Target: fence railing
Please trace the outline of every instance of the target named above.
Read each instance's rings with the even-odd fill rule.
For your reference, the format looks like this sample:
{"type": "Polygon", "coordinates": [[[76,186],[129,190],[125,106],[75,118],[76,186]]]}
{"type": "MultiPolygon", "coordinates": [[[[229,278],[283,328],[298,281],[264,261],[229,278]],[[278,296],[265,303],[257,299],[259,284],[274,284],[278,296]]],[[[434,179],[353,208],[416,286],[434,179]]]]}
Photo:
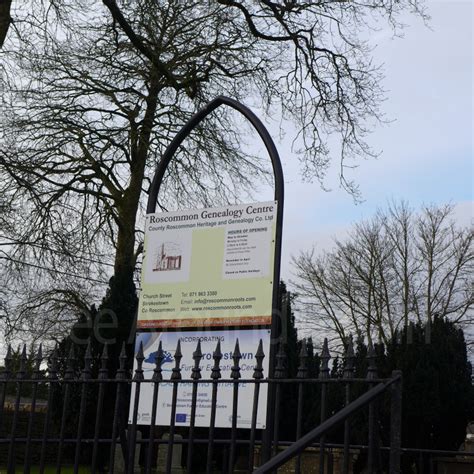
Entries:
{"type": "Polygon", "coordinates": [[[319,356],[313,353],[311,344],[304,340],[292,361],[281,344],[277,353],[273,379],[264,374],[264,355],[261,342],[254,353],[252,378],[241,378],[242,357],[237,343],[232,353],[230,370],[224,378],[220,342],[212,353],[212,368],[209,378],[202,378],[203,355],[199,341],[191,361],[183,361],[179,341],[174,353],[172,370],[165,373],[162,366],[166,351],[160,346],[154,354],[154,369],[145,373],[143,366],[145,358],[141,344],[135,355],[134,368],[130,370],[124,346],[118,358],[110,357],[107,346],[100,348],[64,345],[43,358],[41,347],[33,354],[8,352],[0,379],[0,470],[5,469],[10,474],[17,472],[59,472],[67,466],[75,472],[156,472],[274,472],[280,467],[285,472],[354,473],[359,471],[400,473],[401,375],[398,371],[389,378],[378,378],[374,350],[370,346],[363,374],[357,372],[352,342],[348,345],[342,361],[331,370],[327,340],[319,356]],[[265,392],[274,390],[274,404],[269,412],[273,415],[264,428],[260,422],[265,392]],[[181,418],[183,389],[190,410],[184,425],[181,418]],[[227,406],[223,408],[221,395],[226,391],[230,395],[227,406]],[[183,378],[183,367],[192,365],[190,378],[183,378]],[[252,395],[242,399],[243,388],[250,386],[252,395]],[[222,426],[222,409],[228,416],[227,427],[222,426]],[[240,419],[243,407],[250,415],[248,420],[240,419]],[[163,410],[170,417],[163,424],[163,410]]]}
{"type": "MultiPolygon", "coordinates": [[[[392,401],[392,415],[390,455],[390,473],[400,473],[400,446],[401,400],[401,395],[400,388],[395,385],[401,384],[401,373],[394,373],[392,379],[384,383],[380,383],[352,402],[340,411],[301,438],[296,441],[286,449],[265,463],[253,472],[260,474],[272,472],[295,457],[300,455],[303,451],[358,411],[374,402],[379,397],[393,384],[394,386],[394,395],[392,401]]],[[[369,444],[369,459],[374,457],[374,445],[373,442],[369,444]]],[[[344,464],[348,463],[347,462],[346,452],[350,446],[344,445],[344,464]]],[[[374,472],[374,465],[369,466],[369,472],[374,472]]],[[[369,438],[374,438],[374,436],[369,435],[369,438]]]]}

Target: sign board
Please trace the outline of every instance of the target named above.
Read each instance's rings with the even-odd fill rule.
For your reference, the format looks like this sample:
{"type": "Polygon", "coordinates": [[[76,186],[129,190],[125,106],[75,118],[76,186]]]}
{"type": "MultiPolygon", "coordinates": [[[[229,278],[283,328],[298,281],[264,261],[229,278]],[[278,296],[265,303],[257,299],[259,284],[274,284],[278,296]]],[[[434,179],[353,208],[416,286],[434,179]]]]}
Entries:
{"type": "Polygon", "coordinates": [[[272,201],[260,203],[152,214],[147,214],[144,247],[144,258],[138,314],[137,329],[152,328],[173,328],[270,326],[271,321],[277,202],[272,201]]]}
{"type": "MultiPolygon", "coordinates": [[[[217,342],[221,341],[221,351],[223,356],[220,363],[222,379],[230,379],[231,369],[233,364],[232,355],[237,337],[242,357],[240,361],[241,379],[252,379],[256,362],[255,355],[260,339],[262,339],[265,357],[263,361],[264,377],[268,376],[270,329],[248,329],[244,330],[222,331],[146,332],[137,334],[135,353],[142,342],[145,358],[143,366],[145,380],[151,380],[155,366],[155,356],[160,340],[165,357],[162,364],[163,377],[165,381],[170,379],[172,369],[175,365],[174,354],[178,340],[180,340],[182,353],[181,366],[182,379],[191,379],[191,374],[194,363],[192,356],[196,348],[198,340],[201,340],[201,348],[203,356],[200,363],[202,380],[198,385],[198,390],[195,426],[208,427],[210,422],[212,386],[210,375],[214,364],[213,355],[217,342]]],[[[219,383],[217,392],[216,427],[231,427],[232,420],[233,382],[219,383]]],[[[238,412],[237,428],[250,428],[255,383],[239,383],[238,412]]],[[[176,426],[189,426],[193,383],[178,383],[178,392],[175,422],[176,426]]],[[[159,382],[156,425],[169,426],[170,422],[173,383],[159,382]]],[[[144,382],[140,388],[140,398],[138,412],[138,424],[150,425],[154,383],[144,382]]],[[[262,382],[260,390],[256,428],[261,429],[265,427],[268,384],[262,382]]],[[[133,415],[135,388],[133,383],[129,417],[133,415]]]]}

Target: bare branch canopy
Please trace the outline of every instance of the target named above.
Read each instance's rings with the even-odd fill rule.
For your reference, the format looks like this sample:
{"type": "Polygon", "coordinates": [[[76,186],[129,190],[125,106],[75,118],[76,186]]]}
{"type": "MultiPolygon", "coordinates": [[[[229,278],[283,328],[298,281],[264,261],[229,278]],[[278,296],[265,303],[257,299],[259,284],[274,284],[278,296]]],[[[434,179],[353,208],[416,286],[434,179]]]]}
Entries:
{"type": "MultiPolygon", "coordinates": [[[[75,301],[82,307],[99,300],[110,277],[131,282],[140,263],[145,196],[153,169],[170,140],[195,111],[218,95],[226,95],[262,110],[268,118],[279,117],[296,125],[296,135],[292,138],[303,176],[323,182],[332,160],[328,143],[335,138],[340,145],[340,185],[357,198],[358,190],[348,171],[360,158],[374,155],[365,138],[382,114],[379,108],[384,95],[380,83],[382,71],[372,60],[366,32],[382,20],[397,29],[399,15],[408,10],[424,16],[422,2],[415,0],[383,0],[376,2],[293,2],[220,0],[213,2],[203,1],[33,0],[26,3],[1,1],[0,29],[9,11],[13,24],[0,51],[2,101],[0,119],[0,205],[2,209],[1,254],[8,288],[14,289],[15,297],[4,296],[1,314],[11,331],[32,326],[12,314],[35,314],[42,319],[75,301]],[[76,291],[76,298],[62,298],[71,291],[76,291]]],[[[167,174],[160,203],[161,208],[240,201],[271,178],[264,158],[243,151],[250,133],[229,110],[217,110],[183,143],[167,174]]]]}

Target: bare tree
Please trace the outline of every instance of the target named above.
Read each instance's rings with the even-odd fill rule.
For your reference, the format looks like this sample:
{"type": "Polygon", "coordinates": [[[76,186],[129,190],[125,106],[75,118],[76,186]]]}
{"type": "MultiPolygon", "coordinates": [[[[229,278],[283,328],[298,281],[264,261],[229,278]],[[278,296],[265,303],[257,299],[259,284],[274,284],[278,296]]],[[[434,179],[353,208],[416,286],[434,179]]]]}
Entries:
{"type": "MultiPolygon", "coordinates": [[[[337,1],[321,2],[159,1],[155,0],[115,1],[36,0],[29,3],[31,10],[13,2],[12,15],[16,35],[9,35],[2,49],[2,113],[0,125],[0,190],[13,211],[5,215],[10,230],[2,232],[2,258],[12,288],[22,288],[26,293],[10,300],[27,304],[22,312],[14,304],[5,314],[26,314],[33,310],[47,316],[61,303],[96,301],[109,276],[129,287],[141,253],[143,202],[151,173],[168,141],[197,108],[220,93],[262,104],[268,114],[278,113],[298,124],[300,132],[299,142],[304,175],[323,180],[330,161],[326,138],[339,133],[341,145],[341,185],[356,195],[358,189],[345,174],[347,161],[372,154],[364,139],[372,119],[379,118],[378,106],[383,95],[379,83],[381,71],[372,64],[369,47],[360,34],[381,18],[397,28],[397,15],[409,8],[424,16],[418,0],[385,0],[369,5],[337,1]]],[[[243,154],[241,146],[248,132],[230,111],[219,110],[182,146],[179,156],[172,162],[160,203],[162,207],[217,202],[235,202],[254,187],[256,180],[268,180],[268,170],[260,158],[243,154]]],[[[6,318],[12,329],[22,328],[22,319],[6,318]]],[[[49,329],[57,318],[46,318],[49,329]]]]}
{"type": "Polygon", "coordinates": [[[405,202],[391,204],[386,211],[380,211],[372,220],[356,225],[346,241],[336,241],[334,250],[318,255],[313,251],[302,252],[294,261],[297,279],[294,284],[302,306],[301,325],[309,330],[329,333],[343,343],[350,333],[387,343],[395,336],[396,331],[408,325],[410,321],[431,324],[435,315],[445,317],[459,324],[472,324],[472,312],[474,301],[472,290],[472,274],[474,259],[472,230],[456,226],[452,219],[452,206],[428,206],[423,208],[419,214],[415,214],[405,202]]]}

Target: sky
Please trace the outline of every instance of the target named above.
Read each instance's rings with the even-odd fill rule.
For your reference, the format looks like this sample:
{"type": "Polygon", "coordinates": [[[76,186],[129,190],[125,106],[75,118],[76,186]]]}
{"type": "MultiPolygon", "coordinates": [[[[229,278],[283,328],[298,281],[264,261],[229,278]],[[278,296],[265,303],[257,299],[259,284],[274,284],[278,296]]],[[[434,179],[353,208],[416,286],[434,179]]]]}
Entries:
{"type": "MultiPolygon", "coordinates": [[[[291,256],[305,248],[330,249],[333,237],[343,238],[353,223],[372,216],[378,207],[384,207],[389,199],[406,199],[415,210],[423,204],[454,204],[456,217],[463,226],[473,222],[473,31],[474,8],[471,1],[450,1],[427,1],[428,13],[432,16],[427,26],[421,19],[407,14],[404,18],[404,38],[393,38],[392,32],[388,28],[377,33],[373,39],[377,46],[374,53],[375,61],[384,64],[385,78],[383,86],[387,93],[386,101],[381,106],[390,123],[377,126],[368,140],[373,149],[383,151],[379,159],[362,161],[359,168],[349,175],[360,186],[363,202],[358,204],[339,186],[335,176],[338,170],[337,155],[327,183],[332,192],[323,192],[318,182],[302,184],[296,158],[286,142],[277,142],[284,168],[286,189],[282,265],[282,277],[287,280],[292,279],[291,256]]],[[[277,132],[270,123],[270,132],[277,137],[277,132]]]]}
{"type": "MultiPolygon", "coordinates": [[[[347,177],[354,179],[360,188],[363,202],[356,204],[351,196],[338,185],[337,175],[339,163],[336,155],[326,186],[332,189],[329,193],[322,190],[318,182],[302,183],[296,158],[287,142],[277,142],[285,174],[285,201],[281,277],[290,284],[294,277],[291,259],[301,251],[313,248],[318,252],[331,249],[335,238],[344,239],[353,224],[374,215],[377,209],[385,206],[389,200],[405,199],[416,210],[424,204],[453,204],[455,218],[460,226],[474,225],[473,164],[474,101],[473,86],[473,36],[474,12],[473,1],[427,1],[428,12],[431,18],[427,26],[421,19],[407,14],[402,21],[406,24],[403,38],[394,38],[390,28],[381,31],[372,39],[377,46],[374,52],[375,61],[384,65],[385,78],[382,85],[387,92],[382,110],[390,122],[376,127],[368,140],[372,148],[382,152],[379,158],[365,161],[347,177]]],[[[279,132],[274,125],[268,123],[271,135],[277,137],[279,132]]],[[[474,328],[466,330],[466,338],[474,340],[474,328]]],[[[474,364],[474,351],[469,357],[474,364]]]]}
{"type": "MultiPolygon", "coordinates": [[[[463,226],[473,222],[473,31],[474,9],[472,0],[428,1],[427,6],[431,19],[427,27],[420,18],[406,14],[403,19],[407,26],[404,30],[404,38],[394,38],[389,28],[382,30],[373,36],[375,62],[384,64],[385,79],[382,86],[388,91],[382,109],[390,123],[378,126],[368,139],[371,146],[383,152],[378,159],[364,161],[349,176],[360,186],[363,202],[356,204],[351,196],[339,187],[336,176],[338,171],[338,157],[334,155],[334,166],[325,185],[333,190],[324,192],[318,182],[302,183],[297,159],[291,148],[287,133],[287,141],[276,141],[282,159],[285,176],[285,203],[282,263],[282,278],[287,281],[293,279],[291,257],[314,246],[316,250],[330,249],[334,237],[343,238],[354,223],[371,216],[390,199],[405,199],[415,208],[428,203],[442,204],[451,203],[456,206],[456,217],[463,226]]],[[[279,133],[276,123],[268,123],[269,131],[276,140],[279,133]]],[[[262,200],[273,199],[267,190],[262,193],[262,200]]],[[[263,113],[255,112],[262,117],[263,113]]]]}

